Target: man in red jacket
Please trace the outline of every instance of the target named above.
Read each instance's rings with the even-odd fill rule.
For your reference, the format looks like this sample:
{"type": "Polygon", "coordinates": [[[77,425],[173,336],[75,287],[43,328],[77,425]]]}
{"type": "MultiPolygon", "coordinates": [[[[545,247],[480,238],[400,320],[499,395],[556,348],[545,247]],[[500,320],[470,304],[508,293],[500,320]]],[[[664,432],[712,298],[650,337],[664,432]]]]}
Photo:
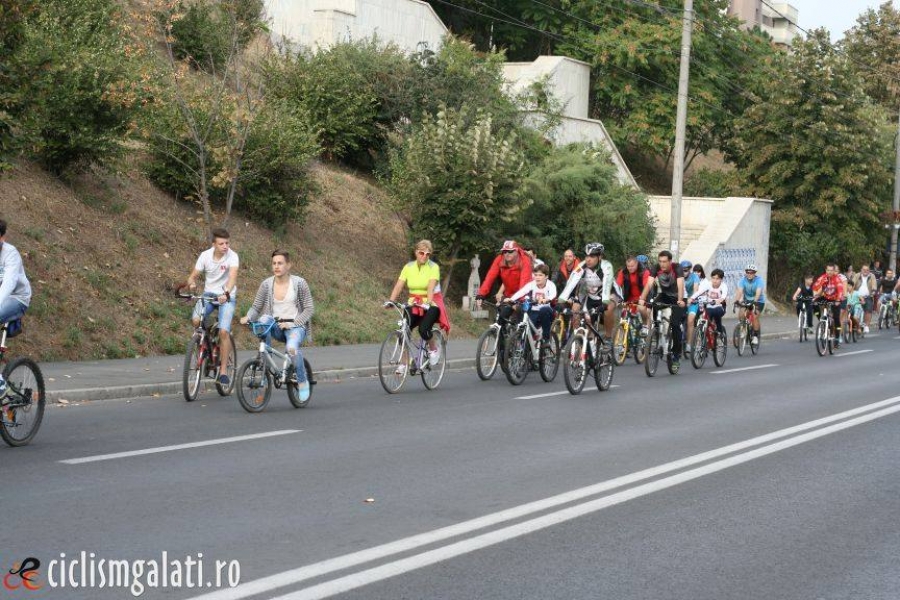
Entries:
{"type": "MultiPolygon", "coordinates": [[[[494,297],[498,304],[503,297],[510,297],[533,279],[531,260],[513,240],[506,240],[503,245],[500,253],[493,262],[476,296],[477,305],[480,309],[481,302],[490,292],[498,276],[502,284],[494,297]]],[[[513,306],[500,306],[500,317],[505,320],[511,315],[513,306]]]]}

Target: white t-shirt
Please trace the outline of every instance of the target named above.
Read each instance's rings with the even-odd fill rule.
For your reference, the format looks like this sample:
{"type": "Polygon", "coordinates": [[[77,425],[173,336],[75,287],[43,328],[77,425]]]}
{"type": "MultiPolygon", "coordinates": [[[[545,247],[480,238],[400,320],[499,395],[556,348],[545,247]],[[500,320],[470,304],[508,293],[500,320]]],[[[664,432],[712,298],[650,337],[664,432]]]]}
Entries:
{"type": "Polygon", "coordinates": [[[277,319],[288,319],[292,321],[296,320],[299,313],[297,302],[297,295],[294,286],[290,281],[287,287],[287,291],[283,300],[278,301],[275,297],[273,282],[273,316],[277,319]]]}
{"type": "Polygon", "coordinates": [[[705,293],[711,305],[721,305],[726,301],[728,294],[728,289],[727,285],[723,280],[720,284],[718,288],[713,287],[712,283],[708,277],[700,282],[700,285],[691,297],[692,300],[697,298],[705,293]]]}
{"type": "MultiPolygon", "coordinates": [[[[194,269],[204,274],[205,282],[204,292],[220,295],[224,293],[224,288],[228,281],[231,268],[239,266],[239,259],[237,253],[229,248],[220,261],[214,261],[214,249],[210,248],[200,254],[194,269]]],[[[236,296],[237,290],[236,284],[235,287],[231,292],[232,297],[236,296]]]]}
{"type": "Polygon", "coordinates": [[[510,300],[517,300],[524,297],[529,294],[533,302],[532,310],[540,310],[539,300],[543,300],[549,302],[556,298],[557,293],[557,289],[554,283],[548,279],[544,288],[537,288],[535,281],[530,281],[512,296],[510,300]]]}

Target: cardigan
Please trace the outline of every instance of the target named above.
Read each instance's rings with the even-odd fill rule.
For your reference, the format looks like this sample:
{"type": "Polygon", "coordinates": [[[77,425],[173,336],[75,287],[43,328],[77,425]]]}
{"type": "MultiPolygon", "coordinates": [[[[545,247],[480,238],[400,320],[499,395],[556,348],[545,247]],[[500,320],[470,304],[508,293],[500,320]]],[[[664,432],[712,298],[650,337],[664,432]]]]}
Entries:
{"type": "MultiPolygon", "coordinates": [[[[307,331],[307,337],[311,337],[311,321],[314,311],[313,299],[308,284],[304,278],[294,275],[290,275],[290,282],[294,286],[299,314],[294,321],[294,327],[305,327],[307,331]]],[[[255,321],[262,315],[273,315],[274,311],[273,303],[274,299],[274,275],[264,280],[259,287],[252,305],[247,314],[249,321],[255,321]]]]}

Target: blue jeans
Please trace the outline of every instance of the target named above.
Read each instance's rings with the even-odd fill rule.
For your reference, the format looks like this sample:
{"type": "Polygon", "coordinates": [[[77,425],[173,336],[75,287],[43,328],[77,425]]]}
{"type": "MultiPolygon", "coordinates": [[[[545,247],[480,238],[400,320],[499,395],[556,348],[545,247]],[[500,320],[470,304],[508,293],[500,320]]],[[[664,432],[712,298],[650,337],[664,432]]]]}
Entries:
{"type": "MultiPolygon", "coordinates": [[[[201,319],[201,323],[205,321],[206,317],[218,308],[218,326],[220,331],[231,332],[231,326],[236,306],[236,297],[232,296],[230,300],[221,306],[217,306],[211,303],[206,304],[204,313],[202,301],[198,300],[193,311],[192,318],[201,319]]],[[[216,294],[204,292],[203,296],[214,299],[217,298],[216,294]]]]}
{"type": "MultiPolygon", "coordinates": [[[[293,327],[289,329],[282,329],[276,324],[270,331],[268,343],[270,343],[272,338],[278,341],[285,343],[288,355],[292,356],[298,383],[302,384],[307,382],[307,377],[300,348],[306,337],[306,329],[303,327],[293,327]]],[[[264,323],[270,323],[274,321],[273,317],[269,315],[260,316],[259,322],[264,323]]]]}
{"type": "Polygon", "coordinates": [[[542,330],[542,339],[546,340],[550,338],[550,333],[554,316],[553,308],[549,305],[543,305],[537,310],[529,310],[529,317],[534,325],[542,330]]]}
{"type": "Polygon", "coordinates": [[[6,323],[15,319],[20,318],[24,315],[28,307],[24,304],[13,298],[9,298],[0,305],[0,324],[6,323]]]}

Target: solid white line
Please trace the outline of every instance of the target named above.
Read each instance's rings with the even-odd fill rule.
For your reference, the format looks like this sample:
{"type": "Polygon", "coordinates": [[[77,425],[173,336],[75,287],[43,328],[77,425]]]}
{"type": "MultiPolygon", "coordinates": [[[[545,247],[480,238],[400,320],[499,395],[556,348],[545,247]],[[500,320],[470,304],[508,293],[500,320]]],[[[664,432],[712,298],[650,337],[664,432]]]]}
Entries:
{"type": "Polygon", "coordinates": [[[733,456],[658,480],[509,526],[403,559],[329,581],[275,598],[274,600],[319,600],[359,588],[363,586],[444,561],[529,534],[644,496],[687,482],[871,421],[899,412],[900,406],[894,406],[883,410],[794,437],[733,456]]]}
{"type": "Polygon", "coordinates": [[[861,350],[843,353],[836,354],[833,356],[838,357],[843,357],[857,355],[866,353],[873,352],[873,349],[867,349],[865,350],[861,350]]]}
{"type": "Polygon", "coordinates": [[[285,435],[300,432],[301,430],[292,429],[224,438],[167,446],[146,449],[69,459],[58,461],[65,464],[81,464],[150,454],[216,445],[285,435]]]}
{"type": "Polygon", "coordinates": [[[359,551],[240,584],[237,588],[223,589],[195,597],[189,600],[238,600],[269,592],[278,588],[299,583],[309,579],[401,553],[553,508],[607,491],[639,482],[803,432],[872,411],[900,403],[900,395],[885,400],[753,438],[706,452],[543,499],[507,509],[480,517],[359,551]]]}
{"type": "Polygon", "coordinates": [[[763,365],[758,365],[740,368],[722,370],[710,371],[710,374],[715,375],[726,374],[730,373],[747,371],[768,368],[776,367],[780,365],[774,364],[761,364],[763,365]]]}
{"type": "MultiPolygon", "coordinates": [[[[568,395],[571,393],[567,390],[562,391],[519,397],[513,398],[516,400],[526,400],[557,396],[562,395],[568,395]]],[[[616,388],[621,387],[617,384],[609,386],[612,388],[616,388]]]]}

